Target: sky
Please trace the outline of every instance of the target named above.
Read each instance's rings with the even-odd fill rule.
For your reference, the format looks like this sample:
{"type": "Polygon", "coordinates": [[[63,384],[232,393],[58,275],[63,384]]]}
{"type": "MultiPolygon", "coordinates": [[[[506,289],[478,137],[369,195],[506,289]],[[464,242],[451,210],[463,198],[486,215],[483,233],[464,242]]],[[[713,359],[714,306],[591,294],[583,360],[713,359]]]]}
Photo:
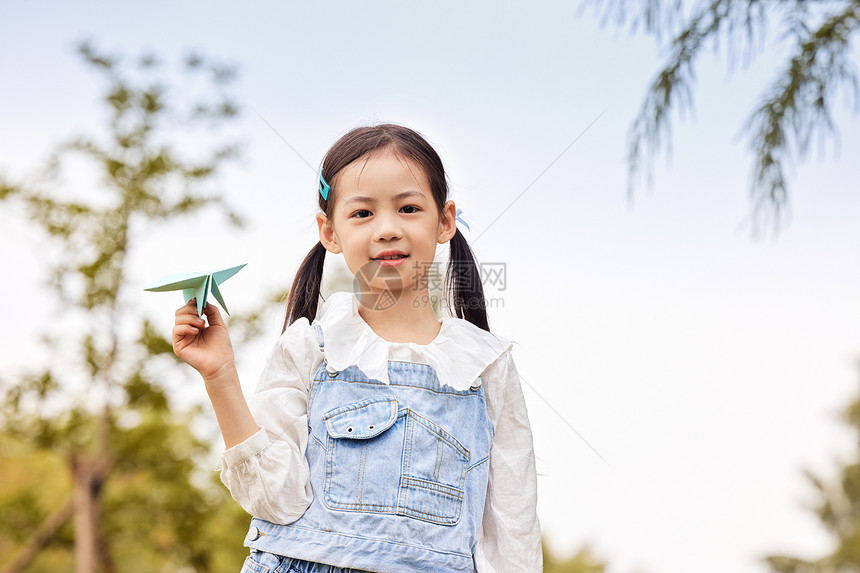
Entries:
{"type": "MultiPolygon", "coordinates": [[[[214,213],[144,230],[128,269],[133,282],[142,285],[173,270],[250,264],[224,290],[237,309],[249,308],[270,289],[288,283],[315,240],[315,171],[328,147],[353,126],[382,121],[398,122],[422,132],[442,156],[478,261],[506,264],[506,287],[486,286],[492,331],[518,342],[514,352],[534,432],[541,528],[556,553],[566,556],[587,544],[612,573],[765,572],[761,557],[780,552],[813,559],[833,545],[809,509],[817,499],[803,472],[807,468],[827,479],[856,454],[856,437],[838,418],[838,412],[857,396],[860,352],[860,196],[857,192],[860,121],[837,97],[838,155],[832,140],[790,169],[790,216],[777,233],[755,238],[743,224],[752,211],[749,199],[750,153],[741,126],[787,54],[772,26],[763,50],[749,67],[727,71],[725,52],[706,51],[697,62],[694,116],[673,117],[672,156],[658,155],[652,184],[627,193],[626,136],[663,54],[652,38],[601,25],[594,11],[576,3],[440,2],[418,6],[392,2],[248,3],[156,2],[141,4],[3,2],[0,7],[0,173],[18,178],[33,175],[56,143],[77,133],[98,133],[105,117],[99,98],[105,86],[74,52],[76,42],[89,37],[98,50],[133,55],[150,49],[172,64],[192,49],[240,66],[235,93],[244,111],[229,132],[243,143],[243,156],[220,177],[218,187],[251,224],[239,232],[214,213]]],[[[39,358],[38,335],[54,324],[57,305],[42,288],[44,242],[6,205],[0,211],[0,253],[15,279],[3,281],[0,371],[19,369],[39,358]]],[[[169,295],[127,294],[168,333],[176,303],[169,295]]],[[[251,392],[271,341],[238,350],[243,388],[251,392]]],[[[97,183],[73,168],[67,182],[75,192],[94,195],[97,183]]],[[[194,157],[209,141],[189,140],[180,151],[194,157]]],[[[204,389],[192,386],[182,391],[199,401],[204,389]]],[[[281,316],[269,323],[274,341],[281,316]]]]}

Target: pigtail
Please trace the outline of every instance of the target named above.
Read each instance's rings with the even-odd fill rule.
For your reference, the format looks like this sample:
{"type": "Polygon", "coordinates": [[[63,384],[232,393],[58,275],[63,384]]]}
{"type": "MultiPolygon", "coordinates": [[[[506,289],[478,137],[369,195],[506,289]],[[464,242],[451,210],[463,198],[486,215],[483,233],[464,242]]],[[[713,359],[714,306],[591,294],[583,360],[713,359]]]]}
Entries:
{"type": "Polygon", "coordinates": [[[480,272],[472,250],[463,234],[457,229],[455,235],[449,240],[449,262],[444,283],[446,296],[449,306],[456,317],[464,319],[484,330],[490,332],[480,272]]]}
{"type": "Polygon", "coordinates": [[[289,293],[286,315],[282,333],[296,320],[302,317],[307,318],[309,322],[313,322],[316,317],[320,295],[320,290],[325,260],[327,251],[321,242],[317,242],[303,261],[296,275],[289,293]]]}

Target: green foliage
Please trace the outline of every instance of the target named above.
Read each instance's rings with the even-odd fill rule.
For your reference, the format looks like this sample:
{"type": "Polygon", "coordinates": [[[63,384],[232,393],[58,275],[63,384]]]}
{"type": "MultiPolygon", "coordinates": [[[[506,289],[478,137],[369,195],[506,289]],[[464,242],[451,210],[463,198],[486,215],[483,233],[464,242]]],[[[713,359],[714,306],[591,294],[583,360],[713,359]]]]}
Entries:
{"type": "MultiPolygon", "coordinates": [[[[820,501],[813,510],[824,527],[834,538],[834,549],[831,553],[817,559],[809,560],[787,555],[770,555],[763,558],[773,573],[843,573],[860,571],[860,454],[855,453],[855,460],[842,468],[841,474],[835,483],[829,484],[809,470],[804,470],[804,474],[816,491],[820,501]]],[[[842,412],[842,420],[860,436],[860,395],[842,412]]]]}
{"type": "Polygon", "coordinates": [[[664,35],[670,36],[667,59],[653,80],[629,132],[628,163],[630,173],[628,195],[642,167],[643,154],[650,158],[664,146],[671,153],[671,110],[675,109],[682,115],[694,111],[692,94],[697,56],[710,44],[718,51],[722,40],[727,46],[730,71],[736,66],[738,53],[743,55],[744,64],[749,63],[765,39],[765,31],[769,23],[777,21],[779,40],[791,42],[791,55],[782,70],[778,71],[759,103],[744,123],[743,130],[749,135],[753,166],[750,190],[754,233],[758,232],[759,224],[771,217],[776,230],[788,204],[788,188],[785,171],[795,158],[804,159],[808,152],[810,139],[815,135],[839,137],[832,113],[834,96],[843,88],[852,96],[854,113],[860,108],[860,100],[855,65],[851,58],[851,41],[860,26],[860,0],[824,0],[813,2],[797,0],[707,0],[694,4],[688,17],[681,1],[648,0],[634,5],[628,0],[587,0],[586,5],[604,6],[603,23],[611,20],[619,26],[631,22],[631,32],[641,27],[661,42],[664,35]]]}
{"type": "MultiPolygon", "coordinates": [[[[161,570],[176,570],[189,565],[196,571],[238,570],[247,551],[241,544],[241,538],[251,519],[231,498],[215,474],[201,475],[200,465],[193,461],[208,452],[210,446],[191,434],[185,420],[177,416],[175,420],[152,413],[141,423],[129,428],[114,425],[111,438],[116,463],[102,493],[103,529],[111,544],[113,557],[121,572],[144,573],[161,570]]],[[[3,533],[0,537],[0,568],[5,568],[31,534],[35,526],[69,498],[71,487],[65,460],[56,452],[37,448],[7,433],[1,433],[3,463],[0,467],[0,523],[3,533]]],[[[28,569],[31,573],[72,571],[74,531],[70,521],[54,535],[28,569]]]]}
{"type": "Polygon", "coordinates": [[[554,556],[542,539],[543,560],[544,562],[543,573],[604,573],[606,568],[606,564],[600,561],[587,546],[582,548],[575,554],[569,558],[563,561],[554,556]]]}
{"type": "MultiPolygon", "coordinates": [[[[191,428],[200,425],[202,410],[196,406],[180,412],[170,401],[170,385],[184,380],[190,369],[179,366],[169,341],[123,299],[132,248],[145,239],[140,229],[208,208],[218,208],[232,225],[243,221],[218,195],[201,193],[201,185],[216,179],[223,164],[238,154],[235,145],[216,145],[204,160],[182,158],[171,141],[200,124],[213,128],[238,114],[238,107],[225,93],[236,71],[196,54],[185,59],[186,74],[209,74],[212,87],[184,113],[173,104],[159,59],[148,53],[138,58],[136,70],[119,57],[99,53],[87,42],[77,49],[82,58],[108,84],[103,100],[108,112],[107,138],[81,136],[58,145],[38,175],[20,183],[0,179],[0,201],[16,202],[53,245],[53,255],[41,261],[50,270],[50,286],[63,302],[56,315],[63,328],[46,337],[46,347],[35,371],[0,380],[0,484],[0,570],[71,571],[76,558],[88,553],[104,570],[128,572],[183,569],[197,571],[238,570],[246,551],[240,543],[249,519],[210,470],[201,473],[213,445],[192,434],[191,428]],[[83,159],[101,175],[101,185],[77,197],[58,179],[64,161],[71,156],[83,159]],[[74,509],[96,533],[85,540],[69,518],[74,509]],[[70,504],[76,483],[92,493],[87,507],[70,504]]],[[[241,321],[253,333],[260,311],[241,321]]]]}

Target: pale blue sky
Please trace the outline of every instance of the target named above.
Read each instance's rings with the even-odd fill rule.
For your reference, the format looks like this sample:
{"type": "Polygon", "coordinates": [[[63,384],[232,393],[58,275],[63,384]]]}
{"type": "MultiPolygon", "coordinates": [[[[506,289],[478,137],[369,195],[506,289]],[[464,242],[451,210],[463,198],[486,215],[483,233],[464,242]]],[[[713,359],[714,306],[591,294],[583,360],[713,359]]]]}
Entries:
{"type": "MultiPolygon", "coordinates": [[[[492,330],[520,342],[515,352],[533,425],[539,474],[539,511],[545,534],[562,554],[588,541],[609,564],[609,573],[762,572],[757,556],[782,551],[814,556],[828,548],[828,539],[800,504],[814,499],[800,472],[806,466],[830,476],[833,456],[852,454],[853,438],[833,416],[858,390],[855,362],[860,352],[860,196],[857,192],[860,122],[840,107],[841,160],[834,160],[830,141],[824,159],[798,165],[791,180],[792,220],[776,238],[757,242],[737,227],[749,211],[747,142],[735,139],[750,108],[780,62],[781,47],[728,78],[723,57],[706,53],[699,61],[695,121],[675,122],[671,168],[660,157],[653,191],[639,188],[631,205],[626,198],[625,137],[660,55],[651,39],[610,28],[601,30],[591,10],[577,18],[578,3],[522,4],[441,2],[421,7],[382,2],[307,4],[146,2],[146,7],[111,3],[5,3],[0,6],[0,171],[17,177],[31,172],[59,138],[99,129],[101,81],[73,54],[74,41],[91,36],[98,48],[132,54],[149,47],[172,62],[189,47],[241,65],[238,99],[247,107],[234,132],[245,144],[245,159],[225,173],[221,187],[253,224],[245,233],[225,230],[219,217],[203,216],[144,239],[129,270],[142,283],[176,269],[250,263],[226,289],[237,308],[289,279],[314,241],[315,175],[251,110],[263,115],[313,166],[342,133],[360,123],[389,120],[417,128],[437,147],[451,175],[454,199],[469,224],[479,260],[507,263],[508,287],[490,316],[492,330]],[[603,111],[604,115],[510,210],[496,219],[549,163],[603,111]],[[612,466],[607,466],[538,397],[547,398],[612,466]]],[[[38,241],[8,210],[0,215],[0,247],[8,264],[20,270],[20,281],[5,282],[2,369],[35,357],[35,335],[52,323],[52,304],[39,290],[38,241]]],[[[269,343],[244,350],[242,386],[251,391],[269,343]]],[[[142,292],[138,304],[169,326],[175,302],[142,292]]]]}

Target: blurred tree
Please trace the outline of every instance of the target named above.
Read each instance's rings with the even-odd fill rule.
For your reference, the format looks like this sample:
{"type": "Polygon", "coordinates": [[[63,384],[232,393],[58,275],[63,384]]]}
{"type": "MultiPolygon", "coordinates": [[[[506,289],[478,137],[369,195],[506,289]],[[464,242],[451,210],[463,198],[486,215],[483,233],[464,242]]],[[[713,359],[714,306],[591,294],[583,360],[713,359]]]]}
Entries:
{"type": "Polygon", "coordinates": [[[543,560],[544,562],[543,573],[604,573],[606,568],[606,564],[601,562],[592,552],[588,547],[583,547],[575,554],[566,560],[562,561],[555,557],[547,545],[545,540],[542,540],[543,560]]]}
{"type": "MultiPolygon", "coordinates": [[[[121,64],[120,58],[98,53],[87,41],[77,48],[84,61],[108,82],[104,100],[111,114],[103,138],[79,137],[57,147],[39,176],[18,184],[0,177],[0,201],[13,202],[45,233],[54,251],[40,262],[51,267],[50,285],[62,303],[45,338],[45,352],[29,374],[7,377],[0,382],[3,400],[0,416],[3,491],[0,497],[0,567],[8,572],[23,571],[30,564],[42,571],[64,571],[91,572],[177,570],[188,566],[199,572],[239,567],[245,549],[224,535],[247,527],[248,518],[232,500],[211,472],[198,473],[212,446],[191,433],[191,425],[200,423],[200,409],[171,410],[170,384],[181,382],[191,370],[178,367],[170,343],[136,310],[139,285],[129,297],[127,265],[133,249],[156,224],[216,206],[236,226],[242,222],[217,193],[200,191],[226,161],[238,155],[235,145],[216,145],[212,132],[239,111],[226,92],[237,72],[194,53],[186,57],[181,68],[185,79],[205,83],[205,95],[185,110],[168,105],[173,95],[162,81],[169,76],[156,56],[144,53],[134,64],[121,64]],[[58,180],[64,159],[69,156],[82,157],[101,177],[101,185],[79,194],[58,180]],[[172,147],[178,137],[198,126],[209,127],[204,147],[208,157],[183,159],[172,147]]],[[[245,319],[240,330],[254,334],[253,319],[245,319]]]]}
{"type": "Polygon", "coordinates": [[[838,131],[833,119],[833,100],[841,87],[853,101],[854,114],[858,109],[858,87],[855,65],[851,58],[851,43],[860,23],[860,0],[743,0],[705,0],[691,5],[680,0],[647,0],[635,3],[629,0],[587,0],[583,5],[604,6],[602,24],[610,20],[621,26],[630,21],[632,33],[641,26],[661,44],[664,35],[669,36],[668,57],[649,87],[639,112],[630,128],[628,137],[629,197],[642,164],[643,148],[647,148],[649,159],[664,145],[671,154],[670,112],[674,106],[681,115],[693,109],[692,87],[695,81],[695,59],[710,42],[718,52],[722,38],[727,48],[729,71],[735,68],[740,53],[746,66],[764,44],[766,26],[776,21],[779,39],[790,42],[790,54],[782,69],[777,72],[758,105],[747,118],[742,130],[749,132],[753,163],[750,191],[754,234],[759,231],[758,223],[770,216],[776,230],[789,200],[785,169],[795,158],[805,159],[812,135],[819,134],[822,148],[825,135],[830,134],[838,141],[838,131]]]}
{"type": "MultiPolygon", "coordinates": [[[[829,484],[809,470],[804,470],[804,474],[814,487],[820,499],[818,506],[812,509],[817,515],[823,526],[834,538],[835,549],[830,554],[811,560],[785,555],[770,555],[763,558],[774,573],[844,573],[860,571],[860,489],[860,454],[855,453],[853,462],[842,468],[840,477],[836,483],[829,484]]],[[[856,435],[860,436],[860,395],[840,413],[842,421],[849,425],[856,435]]]]}

